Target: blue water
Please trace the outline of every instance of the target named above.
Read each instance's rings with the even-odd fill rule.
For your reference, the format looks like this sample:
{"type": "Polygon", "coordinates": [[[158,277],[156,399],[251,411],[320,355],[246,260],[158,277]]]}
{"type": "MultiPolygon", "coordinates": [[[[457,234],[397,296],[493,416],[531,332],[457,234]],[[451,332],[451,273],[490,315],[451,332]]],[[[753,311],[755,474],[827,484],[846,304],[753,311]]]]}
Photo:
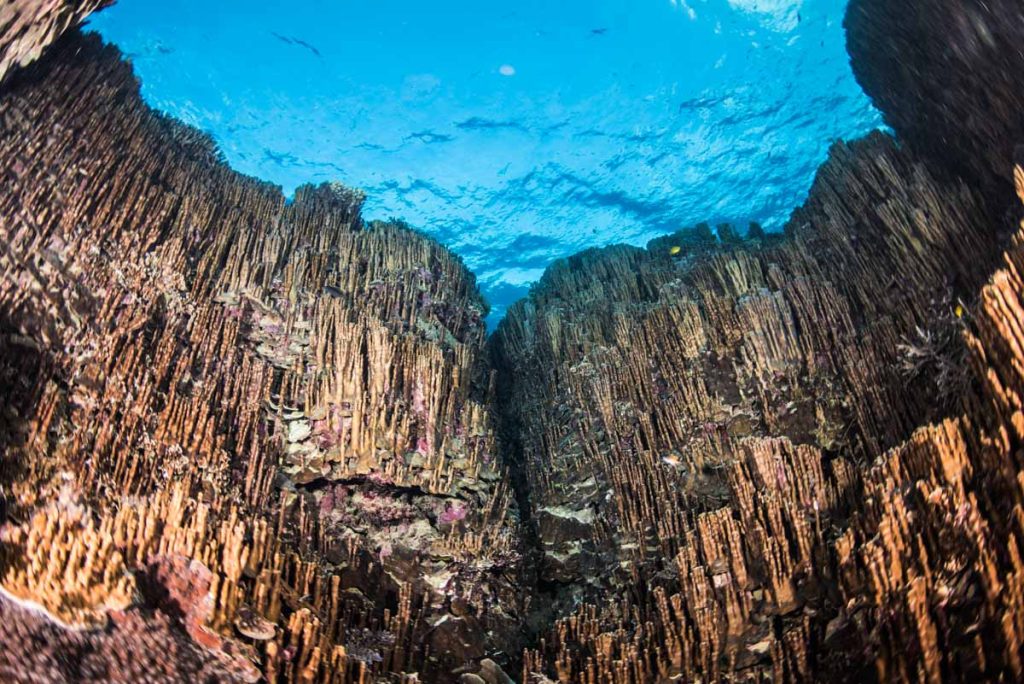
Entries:
{"type": "Polygon", "coordinates": [[[653,237],[701,221],[758,222],[777,229],[803,199],[831,140],[858,137],[882,123],[851,75],[841,25],[846,0],[520,0],[511,4],[476,0],[164,0],[121,0],[89,23],[132,58],[149,104],[213,134],[233,168],[281,185],[289,195],[300,183],[336,180],[367,191],[366,218],[401,217],[453,248],[476,274],[497,320],[552,260],[592,246],[623,242],[641,245],[653,237]]]}

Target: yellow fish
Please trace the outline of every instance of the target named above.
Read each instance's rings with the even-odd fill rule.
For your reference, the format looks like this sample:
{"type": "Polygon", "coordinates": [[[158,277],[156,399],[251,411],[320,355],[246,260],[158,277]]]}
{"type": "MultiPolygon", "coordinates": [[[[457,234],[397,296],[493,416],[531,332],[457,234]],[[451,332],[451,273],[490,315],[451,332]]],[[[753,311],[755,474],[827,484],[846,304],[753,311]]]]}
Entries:
{"type": "Polygon", "coordinates": [[[954,312],[957,318],[962,318],[964,311],[962,306],[958,304],[955,308],[954,312]]]}
{"type": "Polygon", "coordinates": [[[681,247],[679,246],[672,246],[668,252],[672,255],[676,255],[680,253],[681,251],[681,247]]]}

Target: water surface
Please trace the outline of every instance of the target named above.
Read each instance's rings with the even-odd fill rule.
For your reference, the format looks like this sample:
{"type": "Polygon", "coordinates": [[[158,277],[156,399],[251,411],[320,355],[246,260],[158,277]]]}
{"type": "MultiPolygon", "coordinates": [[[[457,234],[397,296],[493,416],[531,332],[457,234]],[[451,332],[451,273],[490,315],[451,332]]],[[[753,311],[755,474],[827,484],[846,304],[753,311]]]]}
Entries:
{"type": "Polygon", "coordinates": [[[777,229],[803,199],[831,140],[857,137],[880,125],[880,118],[851,76],[841,23],[846,0],[520,0],[514,4],[460,0],[166,0],[123,0],[92,18],[90,26],[130,55],[150,104],[212,134],[234,169],[280,184],[288,194],[302,183],[336,180],[367,191],[366,218],[400,217],[452,247],[476,273],[497,319],[551,261],[589,247],[621,242],[641,245],[653,237],[701,221],[758,222],[777,229]]]}

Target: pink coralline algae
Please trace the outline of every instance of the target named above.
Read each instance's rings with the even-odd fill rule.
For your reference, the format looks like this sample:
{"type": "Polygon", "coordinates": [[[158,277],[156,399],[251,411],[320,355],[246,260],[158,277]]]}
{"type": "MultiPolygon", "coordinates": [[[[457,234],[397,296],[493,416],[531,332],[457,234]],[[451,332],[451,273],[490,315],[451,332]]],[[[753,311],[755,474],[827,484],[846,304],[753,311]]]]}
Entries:
{"type": "Polygon", "coordinates": [[[426,406],[422,383],[418,381],[414,384],[413,390],[412,405],[413,413],[419,417],[426,417],[426,406]]]}
{"type": "Polygon", "coordinates": [[[329,489],[322,497],[319,504],[321,517],[326,517],[333,511],[336,505],[336,497],[334,489],[329,489]]]}
{"type": "Polygon", "coordinates": [[[459,503],[449,504],[441,514],[438,519],[441,524],[449,525],[462,520],[466,517],[467,511],[465,504],[459,503]]]}
{"type": "Polygon", "coordinates": [[[368,481],[378,486],[384,487],[394,485],[395,483],[393,479],[385,474],[378,472],[372,472],[367,477],[368,481]]]}

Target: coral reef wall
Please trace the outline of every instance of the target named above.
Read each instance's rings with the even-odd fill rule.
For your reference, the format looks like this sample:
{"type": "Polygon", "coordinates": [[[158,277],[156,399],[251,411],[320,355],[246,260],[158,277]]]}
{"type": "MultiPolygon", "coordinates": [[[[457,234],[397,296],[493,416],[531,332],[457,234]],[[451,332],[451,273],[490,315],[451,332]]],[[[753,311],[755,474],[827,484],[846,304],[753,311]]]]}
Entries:
{"type": "MultiPolygon", "coordinates": [[[[0,105],[0,212],[4,217],[0,266],[4,395],[12,399],[3,416],[3,613],[29,600],[61,620],[61,628],[30,619],[6,632],[0,666],[5,679],[38,676],[30,662],[72,678],[73,660],[49,650],[27,657],[37,640],[111,655],[123,643],[177,668],[164,643],[199,644],[218,653],[217,666],[280,682],[315,676],[347,682],[380,671],[446,671],[516,647],[519,600],[516,511],[491,424],[492,377],[484,353],[484,307],[471,274],[441,245],[399,226],[360,224],[361,194],[335,186],[304,187],[288,205],[278,189],[229,171],[206,138],[145,108],[130,69],[115,49],[72,31],[39,62],[9,78],[0,105]],[[106,626],[100,632],[66,632],[85,625],[106,626]]],[[[94,654],[86,659],[111,679],[125,674],[94,654]]],[[[196,669],[185,658],[177,674],[186,681],[196,669]]]]}
{"type": "Polygon", "coordinates": [[[547,591],[575,612],[557,621],[524,660],[524,680],[627,682],[735,679],[889,681],[1021,678],[1019,583],[1018,385],[1019,235],[1005,256],[1006,268],[974,299],[1005,239],[1021,91],[1015,36],[1019,9],[930,2],[911,8],[866,0],[852,4],[848,24],[855,69],[907,146],[878,135],[833,149],[804,207],[795,212],[783,239],[737,240],[735,229],[705,226],[652,242],[646,250],[615,248],[584,253],[551,268],[530,297],[512,310],[493,341],[507,423],[518,436],[516,467],[547,591]],[[1003,36],[979,50],[975,33],[957,34],[958,29],[985,33],[981,11],[1003,36]]]}
{"type": "MultiPolygon", "coordinates": [[[[1024,676],[1024,449],[1024,234],[1006,229],[1014,189],[1024,199],[1024,168],[1012,174],[1021,76],[1010,51],[1019,16],[1009,3],[957,4],[932,0],[900,10],[878,0],[854,0],[847,23],[855,69],[898,133],[836,144],[783,236],[701,225],[635,248],[593,249],[554,265],[487,343],[475,279],[448,250],[403,226],[360,221],[361,194],[335,185],[302,187],[288,204],[278,189],[230,171],[206,136],[146,109],[131,71],[117,51],[71,29],[37,61],[6,76],[0,94],[0,680],[91,681],[445,682],[507,684],[510,668],[526,682],[799,681],[1019,680],[1024,676]]],[[[24,64],[79,15],[60,4],[21,3],[3,26],[3,65],[24,64]]]]}
{"type": "MultiPolygon", "coordinates": [[[[1024,233],[1017,233],[1005,257],[1005,265],[982,292],[965,336],[977,386],[966,394],[964,414],[917,430],[907,442],[879,458],[865,474],[856,494],[857,508],[846,530],[834,543],[843,611],[827,626],[845,667],[836,673],[852,679],[852,663],[868,661],[878,681],[1019,681],[1024,675],[1022,640],[1024,625],[1024,568],[1019,551],[1024,540],[1024,491],[1021,456],[1024,385],[1021,327],[1024,322],[1024,233]]],[[[1020,189],[1024,192],[1024,170],[1017,166],[1020,189]]]]}
{"type": "Polygon", "coordinates": [[[859,464],[904,439],[921,421],[940,416],[967,383],[959,370],[957,297],[981,286],[999,251],[980,199],[961,183],[943,183],[881,133],[861,141],[834,147],[804,207],[795,212],[787,236],[720,245],[710,231],[687,231],[652,242],[646,250],[615,248],[587,252],[551,268],[529,299],[513,308],[495,336],[496,363],[508,373],[502,388],[510,423],[519,427],[521,469],[529,485],[529,507],[547,579],[557,599],[603,603],[609,593],[621,599],[610,608],[585,607],[527,664],[565,677],[634,682],[675,675],[715,679],[748,668],[797,677],[816,672],[810,644],[823,638],[828,619],[837,612],[828,547],[856,498],[859,464]],[[612,664],[632,662],[638,667],[627,675],[612,664]]]}

